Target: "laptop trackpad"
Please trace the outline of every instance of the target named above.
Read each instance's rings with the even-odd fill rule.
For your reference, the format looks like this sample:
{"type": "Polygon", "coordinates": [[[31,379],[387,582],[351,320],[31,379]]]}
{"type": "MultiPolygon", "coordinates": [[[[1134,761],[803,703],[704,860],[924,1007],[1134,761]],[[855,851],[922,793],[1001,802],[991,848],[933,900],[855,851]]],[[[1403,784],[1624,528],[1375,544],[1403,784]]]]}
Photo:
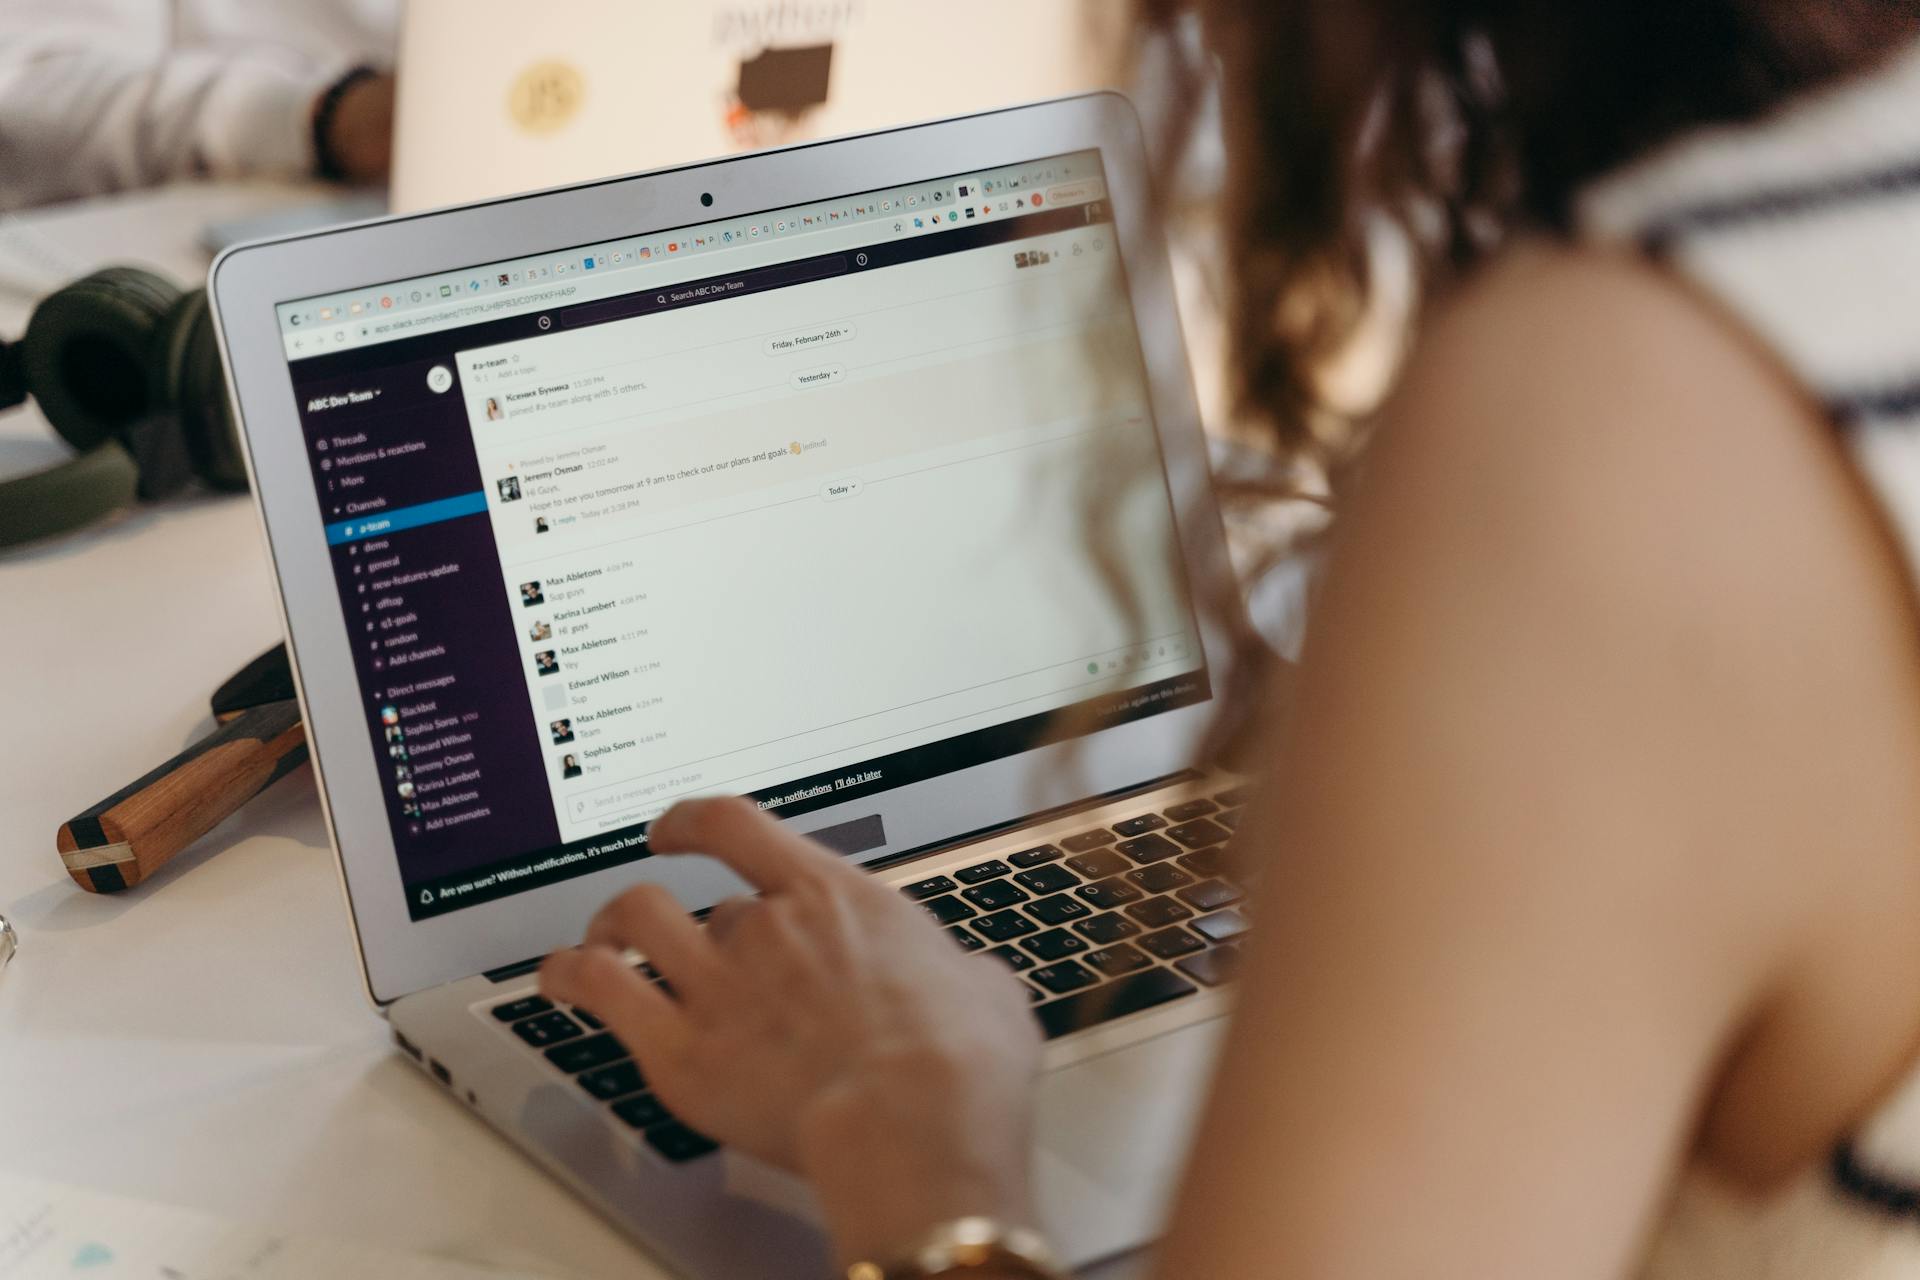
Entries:
{"type": "Polygon", "coordinates": [[[1072,1266],[1148,1241],[1158,1236],[1173,1185],[1180,1174],[1225,1020],[1216,1018],[1051,1072],[1041,1081],[1036,1178],[1042,1221],[1072,1266]]]}

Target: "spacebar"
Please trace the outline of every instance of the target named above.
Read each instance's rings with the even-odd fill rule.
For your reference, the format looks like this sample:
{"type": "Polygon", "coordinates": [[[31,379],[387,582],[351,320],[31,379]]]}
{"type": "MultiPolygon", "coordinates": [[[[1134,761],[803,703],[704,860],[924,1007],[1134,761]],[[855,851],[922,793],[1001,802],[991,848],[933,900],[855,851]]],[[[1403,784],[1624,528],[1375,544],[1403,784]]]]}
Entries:
{"type": "Polygon", "coordinates": [[[1144,1010],[1196,991],[1196,987],[1168,969],[1156,968],[1038,1006],[1035,1011],[1046,1039],[1052,1039],[1097,1023],[1144,1010]]]}

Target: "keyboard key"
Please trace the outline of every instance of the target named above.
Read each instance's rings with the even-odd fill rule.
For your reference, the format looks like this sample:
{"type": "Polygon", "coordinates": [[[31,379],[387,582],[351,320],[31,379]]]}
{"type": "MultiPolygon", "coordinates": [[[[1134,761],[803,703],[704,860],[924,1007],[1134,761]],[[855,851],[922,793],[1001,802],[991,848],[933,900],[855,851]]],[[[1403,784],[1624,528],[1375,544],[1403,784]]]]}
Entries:
{"type": "Polygon", "coordinates": [[[1237,830],[1243,810],[1237,808],[1217,814],[1214,820],[1230,830],[1237,830]]]}
{"type": "Polygon", "coordinates": [[[1008,942],[1038,931],[1038,926],[1021,914],[1010,909],[979,918],[971,922],[971,928],[989,941],[996,943],[1008,942]]]}
{"type": "Polygon", "coordinates": [[[1067,865],[1087,879],[1101,879],[1129,868],[1127,860],[1111,850],[1104,849],[1069,858],[1067,865]]]}
{"type": "Polygon", "coordinates": [[[644,1134],[645,1141],[667,1160],[677,1163],[688,1161],[718,1151],[718,1143],[676,1121],[648,1128],[644,1134]]]}
{"type": "Polygon", "coordinates": [[[1144,864],[1159,861],[1183,852],[1181,847],[1161,835],[1150,834],[1126,841],[1116,846],[1117,850],[1136,863],[1144,864]]]}
{"type": "Polygon", "coordinates": [[[1215,801],[1224,807],[1231,808],[1243,805],[1253,794],[1252,786],[1242,785],[1220,793],[1213,797],[1215,801]]]}
{"type": "Polygon", "coordinates": [[[1156,966],[1089,991],[1084,991],[1041,1005],[1034,1011],[1046,1037],[1053,1039],[1099,1022],[1139,1012],[1195,992],[1198,988],[1170,970],[1156,966]]]}
{"type": "Polygon", "coordinates": [[[988,953],[1006,964],[1016,972],[1024,971],[1033,967],[1035,962],[1029,955],[1015,947],[1007,945],[993,947],[988,953]]]}
{"type": "Polygon", "coordinates": [[[644,1094],[615,1103],[611,1110],[630,1126],[639,1129],[671,1122],[673,1118],[670,1112],[651,1094],[644,1094]]]}
{"type": "Polygon", "coordinates": [[[1104,829],[1098,829],[1062,839],[1059,846],[1070,854],[1084,853],[1114,843],[1117,838],[1113,833],[1104,829]]]}
{"type": "Polygon", "coordinates": [[[1028,975],[1032,981],[1053,994],[1065,994],[1094,985],[1100,980],[1081,965],[1072,961],[1064,962],[1037,969],[1028,975]]]}
{"type": "Polygon", "coordinates": [[[1123,915],[1110,912],[1074,924],[1073,928],[1095,944],[1104,946],[1138,934],[1142,931],[1140,926],[1123,915]]]}
{"type": "Polygon", "coordinates": [[[1023,940],[1019,945],[1044,962],[1058,961],[1068,956],[1086,951],[1088,944],[1078,936],[1063,929],[1054,929],[1023,940]]]}
{"type": "Polygon", "coordinates": [[[1202,798],[1167,807],[1163,814],[1174,823],[1183,823],[1215,813],[1219,807],[1212,801],[1202,798]]]}
{"type": "Polygon", "coordinates": [[[1166,834],[1189,848],[1197,848],[1223,843],[1230,838],[1230,832],[1216,822],[1204,818],[1169,828],[1166,834]]]}
{"type": "Polygon", "coordinates": [[[517,1000],[496,1006],[491,1011],[494,1017],[504,1022],[513,1022],[554,1009],[553,1004],[542,996],[533,995],[517,1000]]]}
{"type": "Polygon", "coordinates": [[[996,859],[962,869],[953,873],[955,879],[966,885],[975,885],[1007,874],[1012,870],[1006,862],[996,859]]]}
{"type": "Polygon", "coordinates": [[[1149,865],[1127,873],[1126,879],[1147,893],[1163,893],[1195,883],[1192,877],[1168,861],[1149,865]]]}
{"type": "Polygon", "coordinates": [[[527,1043],[536,1047],[544,1047],[574,1038],[584,1034],[580,1026],[564,1013],[555,1010],[513,1024],[513,1032],[527,1043]]]}
{"type": "Polygon", "coordinates": [[[1154,897],[1128,907],[1126,912],[1149,929],[1159,928],[1188,918],[1193,914],[1190,910],[1172,898],[1154,897]]]}
{"type": "Polygon", "coordinates": [[[1219,986],[1231,980],[1236,975],[1241,957],[1238,947],[1229,945],[1218,947],[1177,960],[1174,966],[1184,973],[1207,986],[1219,986]]]}
{"type": "Polygon", "coordinates": [[[1009,855],[1007,860],[1014,868],[1025,869],[1034,867],[1057,860],[1063,855],[1061,849],[1052,845],[1044,845],[1009,855]]]}
{"type": "Polygon", "coordinates": [[[598,1099],[605,1101],[623,1097],[641,1091],[645,1086],[644,1078],[636,1063],[631,1060],[625,1060],[581,1073],[576,1079],[581,1087],[598,1099]]]}
{"type": "Polygon", "coordinates": [[[1141,890],[1120,877],[1111,877],[1091,884],[1083,885],[1075,891],[1077,895],[1097,909],[1103,911],[1111,910],[1139,900],[1144,896],[1141,890]]]}
{"type": "Polygon", "coordinates": [[[1049,865],[1015,874],[1014,880],[1035,894],[1046,895],[1062,891],[1079,884],[1079,878],[1063,866],[1049,865]]]}
{"type": "Polygon", "coordinates": [[[1058,894],[1029,903],[1022,909],[1044,925],[1055,926],[1091,915],[1092,911],[1089,907],[1066,894],[1058,894]]]}
{"type": "Polygon", "coordinates": [[[939,924],[948,925],[973,917],[976,913],[972,908],[955,896],[948,895],[931,899],[923,903],[939,924]]]}
{"type": "Polygon", "coordinates": [[[901,893],[915,900],[923,900],[937,895],[954,891],[957,887],[954,881],[941,874],[912,884],[902,886],[901,893]]]}
{"type": "Polygon", "coordinates": [[[1225,875],[1230,867],[1224,848],[1214,847],[1183,855],[1177,860],[1181,866],[1201,878],[1215,878],[1225,875]]]}
{"type": "Polygon", "coordinates": [[[1215,944],[1225,943],[1236,939],[1248,931],[1249,923],[1239,911],[1225,910],[1196,920],[1188,926],[1215,944]]]}
{"type": "Polygon", "coordinates": [[[995,911],[1030,900],[1030,896],[1014,883],[1004,880],[995,880],[964,890],[961,895],[979,910],[988,912],[995,911]]]}
{"type": "Polygon", "coordinates": [[[1138,940],[1138,945],[1162,959],[1174,959],[1202,949],[1206,945],[1185,929],[1175,926],[1145,935],[1138,940]]]}
{"type": "Polygon", "coordinates": [[[1239,889],[1223,881],[1215,879],[1178,890],[1177,897],[1200,912],[1211,912],[1238,902],[1245,896],[1239,889]]]}
{"type": "Polygon", "coordinates": [[[980,950],[986,945],[962,927],[958,925],[948,926],[947,931],[961,947],[963,951],[971,952],[980,950]]]}
{"type": "Polygon", "coordinates": [[[582,1039],[574,1039],[546,1050],[546,1057],[562,1071],[573,1074],[610,1063],[628,1056],[627,1048],[610,1033],[605,1032],[582,1039]]]}
{"type": "Polygon", "coordinates": [[[576,1006],[571,1009],[572,1016],[590,1030],[598,1031],[605,1029],[605,1024],[593,1014],[582,1008],[576,1006]]]}
{"type": "Polygon", "coordinates": [[[1108,978],[1121,977],[1152,965],[1153,960],[1129,943],[1122,942],[1113,946],[1089,952],[1083,959],[1086,964],[1108,978]]]}
{"type": "Polygon", "coordinates": [[[1122,837],[1136,837],[1165,827],[1169,824],[1166,819],[1155,813],[1146,813],[1133,818],[1112,824],[1112,829],[1122,837]]]}

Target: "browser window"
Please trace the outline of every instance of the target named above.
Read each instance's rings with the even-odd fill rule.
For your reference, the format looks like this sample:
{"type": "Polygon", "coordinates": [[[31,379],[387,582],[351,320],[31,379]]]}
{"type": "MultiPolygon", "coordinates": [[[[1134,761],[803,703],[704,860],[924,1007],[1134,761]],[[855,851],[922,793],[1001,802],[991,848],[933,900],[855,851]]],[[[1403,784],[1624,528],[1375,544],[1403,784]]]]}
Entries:
{"type": "Polygon", "coordinates": [[[1206,699],[1210,696],[1098,155],[1085,153],[395,284],[279,308],[340,592],[411,912],[418,919],[646,856],[646,825],[679,797],[720,791],[748,795],[782,817],[834,805],[1206,699]]]}

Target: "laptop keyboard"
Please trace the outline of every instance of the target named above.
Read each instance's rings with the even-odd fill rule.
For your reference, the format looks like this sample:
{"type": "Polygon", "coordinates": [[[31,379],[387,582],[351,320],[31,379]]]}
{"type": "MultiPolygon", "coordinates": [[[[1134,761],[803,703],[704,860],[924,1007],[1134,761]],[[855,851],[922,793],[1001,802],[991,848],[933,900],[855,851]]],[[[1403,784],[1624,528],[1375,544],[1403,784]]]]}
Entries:
{"type": "MultiPolygon", "coordinates": [[[[1247,789],[1236,788],[1207,799],[1194,799],[903,886],[899,891],[922,905],[962,948],[1008,966],[1025,986],[1044,1035],[1051,1039],[1167,1003],[1232,980],[1248,923],[1239,907],[1244,895],[1221,849],[1235,825],[1247,789]]],[[[643,1074],[623,1044],[584,1009],[562,1009],[534,994],[492,1007],[492,1016],[640,1135],[649,1148],[671,1163],[689,1161],[717,1150],[718,1144],[679,1121],[649,1092],[643,1074]]],[[[671,993],[649,965],[640,970],[671,993]]]]}

